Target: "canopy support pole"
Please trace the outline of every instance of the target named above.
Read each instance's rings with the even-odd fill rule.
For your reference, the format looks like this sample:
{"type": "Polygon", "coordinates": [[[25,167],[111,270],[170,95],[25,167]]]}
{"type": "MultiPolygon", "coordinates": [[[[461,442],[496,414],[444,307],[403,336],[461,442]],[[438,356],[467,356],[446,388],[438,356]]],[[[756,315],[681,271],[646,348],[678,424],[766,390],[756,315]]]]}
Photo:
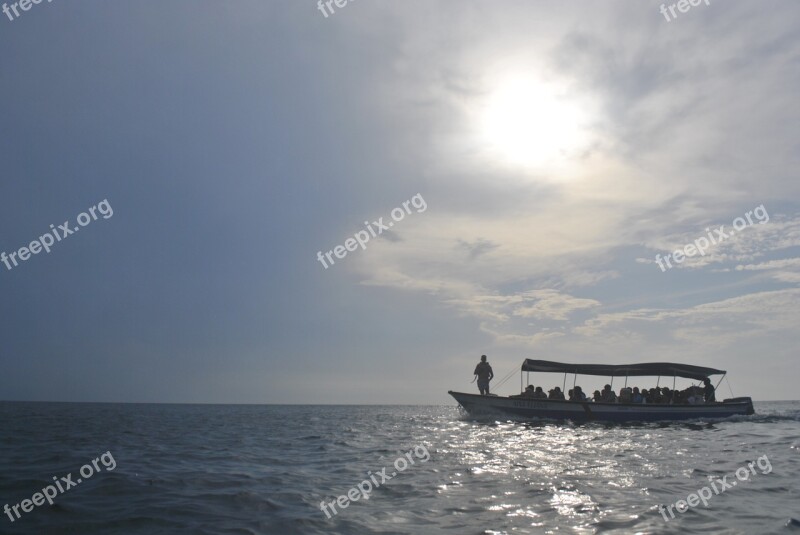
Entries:
{"type": "Polygon", "coordinates": [[[564,377],[562,389],[562,394],[564,394],[564,390],[566,389],[566,380],[567,374],[565,371],[564,376],[564,377]]]}
{"type": "MultiPolygon", "coordinates": [[[[715,387],[715,391],[717,389],[719,385],[722,381],[724,379],[725,379],[727,374],[723,374],[723,375],[720,379],[715,387]]],[[[733,397],[732,389],[731,392],[731,393],[733,397]]],[[[728,382],[729,388],[730,386],[728,382]]]]}
{"type": "MultiPolygon", "coordinates": [[[[727,373],[723,374],[722,378],[718,381],[717,386],[717,388],[724,378],[725,380],[727,385],[728,385],[731,396],[731,398],[735,398],[735,396],[732,390],[729,380],[727,380],[727,373]]],[[[716,391],[716,386],[715,389],[716,391]]]]}
{"type": "Polygon", "coordinates": [[[658,388],[660,383],[660,374],[658,377],[657,384],[656,388],[658,388]]]}

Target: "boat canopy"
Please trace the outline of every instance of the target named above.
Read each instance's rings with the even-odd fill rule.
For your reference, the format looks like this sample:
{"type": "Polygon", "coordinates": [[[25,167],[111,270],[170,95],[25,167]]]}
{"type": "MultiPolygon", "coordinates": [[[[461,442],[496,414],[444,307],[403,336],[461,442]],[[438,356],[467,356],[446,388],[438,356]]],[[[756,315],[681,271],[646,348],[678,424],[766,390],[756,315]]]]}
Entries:
{"type": "Polygon", "coordinates": [[[712,375],[725,375],[725,371],[704,367],[684,364],[659,362],[655,363],[623,364],[618,365],[596,364],[578,364],[562,363],[550,361],[526,359],[522,365],[521,371],[534,372],[563,373],[598,376],[674,376],[698,380],[702,380],[712,375]]]}

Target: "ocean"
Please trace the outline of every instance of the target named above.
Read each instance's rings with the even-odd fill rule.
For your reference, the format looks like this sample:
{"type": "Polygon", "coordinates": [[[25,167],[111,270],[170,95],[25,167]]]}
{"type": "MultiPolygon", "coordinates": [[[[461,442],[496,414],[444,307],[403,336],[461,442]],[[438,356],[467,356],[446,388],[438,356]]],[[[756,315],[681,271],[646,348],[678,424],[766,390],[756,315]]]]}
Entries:
{"type": "Polygon", "coordinates": [[[628,425],[532,423],[470,420],[453,406],[331,406],[0,403],[0,506],[9,506],[0,519],[0,534],[338,534],[741,533],[800,533],[800,401],[756,403],[756,415],[712,423],[704,422],[628,425]],[[679,511],[674,504],[700,492],[706,501],[679,511]]]}

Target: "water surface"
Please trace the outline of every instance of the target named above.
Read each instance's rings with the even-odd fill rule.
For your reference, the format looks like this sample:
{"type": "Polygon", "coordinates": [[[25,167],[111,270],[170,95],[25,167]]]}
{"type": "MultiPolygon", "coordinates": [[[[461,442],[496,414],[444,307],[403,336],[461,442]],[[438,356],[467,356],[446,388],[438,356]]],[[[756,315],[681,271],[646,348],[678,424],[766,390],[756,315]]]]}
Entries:
{"type": "Polygon", "coordinates": [[[12,523],[5,514],[0,519],[0,533],[92,534],[431,533],[800,533],[800,402],[756,403],[757,415],[718,422],[630,425],[482,422],[466,419],[455,406],[260,406],[0,403],[0,463],[0,504],[16,505],[51,483],[53,476],[76,475],[81,466],[109,451],[117,464],[113,470],[102,468],[89,478],[12,523]],[[671,504],[765,455],[773,469],[765,475],[760,468],[746,480],[667,522],[656,506],[671,504]],[[386,467],[387,473],[397,472],[394,460],[417,447],[429,453],[428,461],[412,455],[415,463],[370,493],[370,500],[359,499],[329,519],[319,508],[386,467]]]}

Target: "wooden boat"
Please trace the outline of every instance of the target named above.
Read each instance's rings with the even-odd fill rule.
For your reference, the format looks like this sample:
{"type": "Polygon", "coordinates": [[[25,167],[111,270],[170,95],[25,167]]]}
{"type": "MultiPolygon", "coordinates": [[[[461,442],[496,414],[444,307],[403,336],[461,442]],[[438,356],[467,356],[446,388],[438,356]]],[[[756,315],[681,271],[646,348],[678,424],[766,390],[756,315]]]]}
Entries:
{"type": "MultiPolygon", "coordinates": [[[[726,418],[731,416],[755,414],[751,397],[738,397],[718,402],[692,404],[573,401],[550,399],[537,399],[521,396],[509,396],[483,395],[448,391],[471,416],[484,416],[513,417],[519,419],[547,419],[581,421],[638,422],[726,418]]],[[[717,386],[727,372],[711,368],[675,363],[644,363],[627,365],[573,364],[527,359],[522,363],[521,372],[563,373],[565,385],[567,374],[611,377],[612,387],[614,377],[626,377],[638,377],[644,376],[659,377],[673,377],[673,391],[676,377],[700,380],[722,374],[717,386]]]]}

